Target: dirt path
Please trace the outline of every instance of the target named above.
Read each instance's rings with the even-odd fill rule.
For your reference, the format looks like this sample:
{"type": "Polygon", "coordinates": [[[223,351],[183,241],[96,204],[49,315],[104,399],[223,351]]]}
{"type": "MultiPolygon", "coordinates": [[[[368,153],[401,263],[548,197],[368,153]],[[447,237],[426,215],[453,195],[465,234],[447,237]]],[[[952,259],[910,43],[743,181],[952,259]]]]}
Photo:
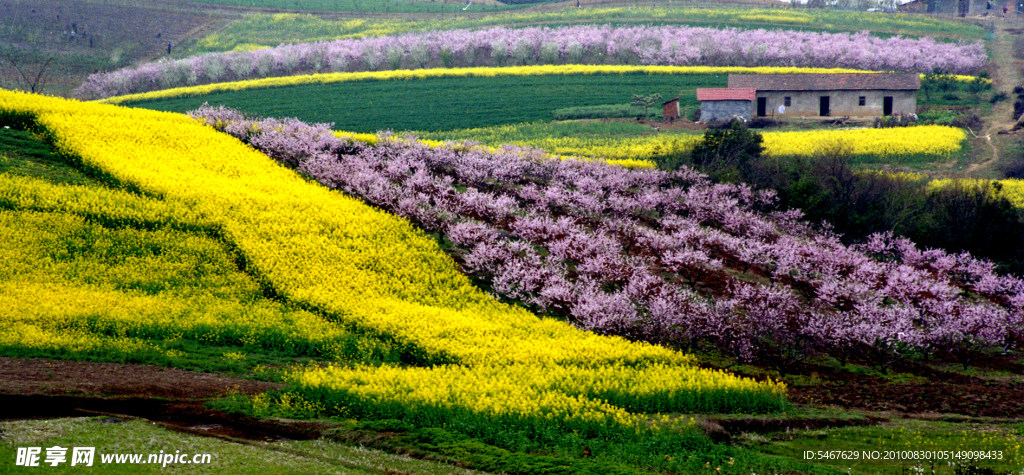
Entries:
{"type": "Polygon", "coordinates": [[[148,398],[185,399],[199,400],[221,396],[230,392],[253,394],[283,386],[278,384],[164,367],[75,361],[30,359],[0,357],[0,394],[11,395],[46,395],[108,396],[148,398]]]}
{"type": "Polygon", "coordinates": [[[1000,140],[994,137],[998,132],[1010,130],[1015,123],[1010,119],[1013,108],[1013,88],[1022,84],[1022,80],[1020,68],[1023,63],[1014,57],[1014,40],[1024,33],[1024,23],[1013,19],[1001,18],[995,18],[995,25],[994,40],[990,44],[992,55],[992,60],[996,66],[993,76],[993,89],[998,92],[1007,93],[1008,99],[995,104],[985,121],[987,125],[983,130],[974,133],[979,138],[984,138],[993,153],[989,159],[971,164],[964,170],[969,177],[983,168],[995,166],[999,162],[1000,146],[1000,140]]]}
{"type": "Polygon", "coordinates": [[[172,430],[206,436],[265,441],[285,439],[299,440],[318,437],[325,425],[311,422],[283,422],[272,420],[259,420],[205,408],[205,401],[228,393],[253,394],[283,387],[279,384],[156,366],[0,357],[0,420],[93,416],[141,418],[156,422],[172,430]]]}

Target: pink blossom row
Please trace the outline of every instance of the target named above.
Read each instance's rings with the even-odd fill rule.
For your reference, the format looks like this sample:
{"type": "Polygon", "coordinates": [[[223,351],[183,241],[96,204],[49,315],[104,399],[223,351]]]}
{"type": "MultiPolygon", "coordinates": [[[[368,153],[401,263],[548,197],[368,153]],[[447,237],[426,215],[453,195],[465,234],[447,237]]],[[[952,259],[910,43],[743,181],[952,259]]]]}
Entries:
{"type": "Polygon", "coordinates": [[[733,184],[715,184],[695,171],[630,170],[593,162],[548,160],[541,152],[525,149],[488,152],[462,145],[433,148],[384,134],[376,146],[349,143],[335,137],[326,124],[308,125],[296,120],[250,121],[231,109],[203,108],[193,113],[313,179],[405,217],[455,244],[454,256],[467,273],[490,286],[501,297],[524,304],[537,312],[565,317],[584,329],[680,346],[711,343],[743,359],[762,359],[784,366],[816,352],[826,352],[842,359],[859,354],[883,367],[910,352],[949,352],[967,362],[978,350],[1019,345],[1024,337],[1024,280],[996,274],[993,263],[937,250],[921,250],[908,240],[877,234],[861,246],[845,247],[836,236],[812,230],[796,211],[772,212],[775,193],[733,184]]]}
{"type": "Polygon", "coordinates": [[[478,30],[429,31],[393,36],[286,45],[247,52],[216,53],[176,60],[155,62],[111,72],[93,74],[74,92],[78,98],[93,99],[192,85],[313,73],[411,68],[491,66],[538,64],[611,64],[828,67],[915,72],[975,73],[988,59],[983,43],[943,43],[927,37],[913,39],[901,37],[879,38],[866,33],[828,33],[782,30],[754,30],[698,28],[683,26],[592,26],[538,27],[519,29],[496,27],[478,30]]]}

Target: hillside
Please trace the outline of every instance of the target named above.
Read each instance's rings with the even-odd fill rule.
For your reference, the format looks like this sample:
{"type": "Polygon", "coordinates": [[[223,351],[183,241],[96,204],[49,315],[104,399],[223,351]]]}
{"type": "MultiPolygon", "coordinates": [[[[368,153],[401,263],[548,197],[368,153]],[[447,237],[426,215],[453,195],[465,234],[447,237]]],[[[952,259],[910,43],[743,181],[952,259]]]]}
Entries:
{"type": "Polygon", "coordinates": [[[764,8],[765,2],[654,4],[460,4],[356,0],[145,2],[86,0],[78,11],[44,0],[15,4],[8,51],[34,51],[38,58],[90,57],[60,80],[89,102],[0,89],[0,328],[0,473],[80,471],[78,447],[96,447],[94,466],[106,473],[369,473],[638,474],[1017,475],[1024,463],[1024,280],[1017,274],[1024,224],[1018,203],[1024,186],[1006,177],[1021,140],[1010,128],[1018,70],[1014,23],[1002,19],[880,14],[812,8],[764,8]],[[696,87],[722,87],[729,72],[825,74],[821,67],[861,73],[892,69],[922,74],[917,114],[878,118],[768,118],[720,127],[691,121],[696,87]],[[19,20],[43,14],[82,15],[60,30],[19,20]],[[677,95],[686,118],[661,122],[659,102],[677,95]],[[122,30],[106,44],[80,42],[99,27],[122,30]],[[140,11],[168,13],[146,24],[140,11]],[[130,455],[162,457],[132,464],[130,455]],[[67,47],[43,40],[62,34],[67,47]]]}
{"type": "MultiPolygon", "coordinates": [[[[575,341],[578,338],[566,333],[563,330],[556,330],[557,325],[553,321],[541,325],[548,328],[544,334],[549,334],[544,339],[560,335],[558,338],[569,338],[565,343],[557,343],[557,340],[549,340],[550,343],[543,346],[534,346],[534,345],[517,346],[517,351],[513,353],[506,352],[499,356],[490,349],[494,343],[489,343],[491,340],[483,335],[493,331],[486,328],[501,321],[509,321],[518,330],[502,330],[503,335],[500,345],[504,345],[506,340],[521,331],[531,332],[518,315],[512,320],[507,320],[508,317],[490,318],[494,322],[486,324],[484,327],[474,328],[474,324],[470,324],[470,320],[451,319],[451,317],[442,317],[444,308],[455,304],[458,308],[466,308],[465,305],[482,306],[478,308],[493,308],[492,312],[502,307],[491,307],[485,300],[479,300],[478,297],[472,297],[473,291],[468,289],[456,291],[462,297],[452,297],[439,292],[443,287],[436,287],[450,278],[439,280],[438,277],[430,277],[430,274],[410,274],[400,280],[406,282],[401,288],[388,285],[386,276],[396,271],[402,272],[399,268],[380,267],[379,260],[373,260],[377,262],[364,270],[356,270],[358,267],[345,272],[329,271],[330,267],[346,262],[348,260],[342,257],[344,254],[337,253],[343,250],[340,247],[337,251],[330,250],[330,246],[315,253],[301,252],[301,246],[305,245],[323,246],[327,242],[310,238],[308,231],[301,231],[309,228],[302,226],[297,228],[294,225],[283,225],[284,221],[281,224],[269,226],[270,223],[288,218],[290,207],[281,201],[283,195],[275,194],[273,208],[267,208],[261,219],[253,220],[252,218],[232,218],[229,214],[224,214],[226,210],[235,208],[229,205],[232,195],[225,195],[221,198],[215,198],[216,194],[204,199],[202,194],[194,194],[206,189],[206,194],[218,188],[174,185],[172,181],[167,181],[166,178],[179,176],[195,182],[224,183],[223,188],[242,191],[247,204],[243,215],[250,214],[261,209],[258,205],[260,193],[274,193],[274,188],[282,186],[295,186],[286,183],[297,183],[286,179],[281,185],[270,185],[270,183],[277,183],[284,175],[279,175],[281,171],[266,170],[280,176],[275,181],[260,180],[252,173],[257,170],[245,168],[244,175],[247,181],[257,185],[255,188],[226,185],[231,182],[229,177],[243,171],[238,165],[227,165],[229,162],[194,161],[189,165],[188,162],[179,162],[182,157],[170,161],[160,158],[164,153],[162,143],[188,143],[193,140],[200,140],[209,147],[221,150],[219,157],[231,148],[224,148],[230,144],[214,140],[214,136],[202,131],[202,129],[190,130],[189,127],[199,127],[194,125],[190,126],[174,116],[152,115],[143,112],[128,112],[126,109],[124,113],[112,109],[96,108],[97,106],[89,106],[90,109],[83,108],[77,114],[72,126],[72,122],[63,122],[57,115],[47,115],[47,110],[68,110],[68,107],[74,109],[81,106],[65,105],[53,102],[53,105],[47,102],[24,102],[20,95],[7,99],[7,111],[37,111],[39,124],[45,124],[60,132],[50,132],[63,134],[55,137],[61,137],[58,141],[69,144],[76,144],[75,155],[82,157],[84,165],[134,189],[148,193],[156,192],[171,204],[184,200],[192,204],[190,213],[175,213],[174,215],[196,213],[208,220],[213,219],[213,226],[228,226],[221,231],[222,236],[233,236],[230,241],[232,248],[243,254],[243,261],[247,262],[247,272],[256,272],[257,279],[262,282],[262,285],[269,286],[271,292],[285,297],[287,301],[294,301],[301,304],[304,301],[307,303],[301,305],[314,311],[314,314],[323,314],[325,312],[329,320],[341,318],[348,319],[360,332],[369,332],[371,335],[386,336],[384,340],[392,342],[400,360],[407,363],[429,363],[430,361],[444,361],[457,364],[457,366],[449,366],[442,370],[437,367],[418,370],[410,368],[401,371],[399,367],[387,370],[388,372],[370,371],[370,368],[356,368],[354,372],[342,368],[310,369],[310,370],[297,369],[282,375],[290,384],[294,384],[297,392],[283,394],[278,396],[270,396],[269,398],[257,397],[253,408],[257,414],[278,414],[282,412],[292,415],[307,414],[317,414],[340,403],[349,407],[360,407],[360,418],[376,419],[389,418],[397,414],[404,414],[402,417],[407,421],[419,421],[416,424],[429,424],[449,409],[442,409],[427,403],[434,397],[431,393],[419,393],[416,389],[419,384],[415,382],[427,378],[437,382],[440,378],[450,379],[450,391],[455,391],[453,394],[472,389],[461,382],[473,377],[473,369],[477,364],[484,364],[485,377],[493,382],[491,384],[499,384],[507,389],[499,389],[496,393],[489,393],[490,397],[503,397],[513,386],[523,388],[522,378],[536,378],[535,371],[527,369],[522,373],[518,370],[512,371],[515,366],[507,367],[500,375],[486,370],[492,362],[499,362],[504,360],[520,361],[522,364],[529,364],[536,356],[530,356],[537,351],[549,355],[542,358],[554,358],[554,361],[563,361],[563,364],[569,364],[577,357],[569,355],[559,356],[560,348],[569,341],[575,341]],[[148,142],[153,144],[142,150],[135,149],[130,153],[135,157],[130,168],[118,168],[118,155],[105,151],[106,148],[86,148],[88,143],[116,143],[124,139],[103,138],[104,131],[110,131],[118,136],[132,129],[141,135],[135,140],[135,143],[146,143],[144,137],[153,137],[150,134],[157,131],[142,124],[151,124],[161,129],[160,135],[172,133],[174,126],[189,130],[173,134],[180,139],[167,142],[148,142]],[[284,249],[300,246],[296,251],[307,257],[301,259],[287,259],[295,264],[301,263],[302,268],[307,269],[303,274],[309,277],[299,277],[299,275],[288,271],[288,266],[281,266],[286,261],[272,265],[262,263],[265,259],[279,259],[274,252],[266,253],[273,248],[260,244],[261,240],[298,239],[284,249]],[[459,340],[448,340],[447,332],[433,333],[440,329],[432,329],[416,322],[415,314],[435,306],[436,310],[429,310],[432,319],[436,321],[449,321],[463,330],[460,331],[465,335],[481,335],[470,338],[485,338],[480,343],[471,343],[472,340],[467,340],[462,336],[459,340]],[[346,302],[360,301],[367,298],[380,299],[371,295],[392,296],[398,300],[391,304],[384,300],[363,300],[363,302],[370,303],[381,310],[387,312],[392,318],[398,318],[391,323],[387,321],[376,318],[373,313],[358,312],[357,314],[348,313],[355,309],[349,306],[349,310],[337,306],[346,302]],[[380,412],[383,409],[371,404],[367,405],[369,398],[390,397],[390,394],[404,394],[406,391],[411,391],[412,398],[404,399],[400,406],[393,406],[385,412],[380,412]],[[336,392],[345,387],[344,381],[354,381],[353,378],[364,381],[376,381],[365,388],[369,392],[336,392]],[[358,283],[367,281],[355,276],[370,270],[372,273],[384,273],[373,279],[379,283],[373,284],[380,288],[371,294],[366,293],[366,287],[358,283]],[[345,276],[348,283],[341,287],[329,283],[327,287],[320,287],[322,290],[311,292],[302,288],[307,285],[324,285],[322,279],[330,279],[330,276],[345,276]],[[252,228],[254,232],[259,229],[276,229],[279,232],[272,234],[257,233],[256,240],[246,236],[246,227],[259,223],[257,228],[252,228]],[[88,117],[97,113],[96,117],[102,117],[102,126],[92,126],[87,132],[74,132],[76,130],[82,130],[81,127],[88,127],[90,123],[100,124],[100,122],[91,122],[88,117]],[[435,283],[430,287],[417,287],[409,284],[423,277],[428,277],[435,283]],[[323,298],[326,289],[331,289],[328,292],[347,292],[348,298],[323,298]],[[381,393],[381,387],[377,385],[386,383],[389,386],[397,383],[408,389],[395,392],[387,388],[381,393]],[[144,163],[139,161],[140,159],[148,159],[151,167],[156,167],[153,170],[160,170],[159,176],[146,171],[145,168],[139,168],[144,163]],[[112,121],[130,122],[137,125],[129,129],[123,127],[110,127],[112,121]],[[179,175],[173,169],[174,163],[180,163],[178,166],[188,166],[188,175],[179,175]],[[328,266],[321,273],[310,275],[308,269],[328,266]],[[317,256],[322,264],[310,266],[309,256],[317,256]],[[212,199],[214,202],[220,201],[222,204],[212,208],[205,203],[212,199]],[[279,233],[287,229],[295,229],[299,234],[279,233]],[[400,301],[417,302],[411,307],[407,304],[398,305],[400,301]],[[403,325],[409,325],[409,329],[416,329],[412,334],[403,328],[403,325]],[[403,314],[412,310],[414,313],[404,317],[403,314]],[[206,176],[200,170],[208,170],[206,176]],[[484,344],[474,349],[474,345],[484,344]],[[455,303],[461,300],[467,303],[455,303]],[[39,104],[26,107],[28,104],[39,104]],[[91,114],[86,112],[95,109],[91,114]],[[403,411],[399,413],[393,412],[397,410],[403,411]],[[387,327],[386,333],[381,332],[387,327]],[[384,324],[379,329],[373,329],[384,324]],[[259,183],[266,183],[265,185],[258,185],[259,183]],[[289,239],[289,235],[296,236],[289,239]],[[382,276],[385,280],[379,280],[382,276]],[[524,323],[513,323],[519,321],[524,323]],[[25,105],[15,105],[20,103],[25,105]]],[[[586,391],[598,391],[604,397],[639,411],[643,406],[660,407],[659,411],[672,411],[672,405],[666,406],[666,404],[682,404],[674,407],[682,410],[693,410],[695,400],[685,396],[686,393],[677,393],[672,399],[664,397],[661,392],[672,387],[669,380],[664,379],[665,373],[671,366],[663,366],[666,363],[673,365],[684,365],[679,367],[680,370],[685,370],[687,358],[679,359],[662,352],[648,346],[648,349],[639,346],[636,350],[631,350],[636,356],[626,356],[627,353],[622,354],[635,362],[631,364],[640,364],[636,358],[652,358],[652,362],[659,361],[653,367],[660,376],[656,378],[658,385],[648,386],[646,384],[632,387],[619,387],[613,390],[612,388],[602,388],[600,384],[586,391]],[[627,393],[616,393],[626,389],[627,393]],[[652,394],[646,391],[654,391],[652,394]]],[[[144,355],[148,345],[143,342],[160,334],[152,332],[166,325],[158,320],[154,320],[152,329],[131,330],[125,336],[132,336],[136,339],[141,338],[139,344],[130,342],[133,340],[114,340],[118,343],[111,345],[102,340],[92,343],[94,350],[90,351],[90,354],[105,347],[112,349],[114,352],[128,352],[137,356],[131,358],[139,358],[144,355]]],[[[476,416],[471,413],[461,416],[465,418],[461,423],[466,435],[479,437],[490,443],[497,443],[507,449],[513,448],[491,438],[494,433],[484,428],[489,425],[489,416],[482,418],[479,413],[476,416]]],[[[600,372],[606,375],[600,378],[614,376],[615,380],[638,377],[637,384],[652,377],[655,373],[637,373],[636,376],[629,376],[629,374],[642,368],[642,366],[628,369],[628,367],[617,367],[615,364],[603,368],[600,372]]],[[[571,415],[577,410],[570,410],[561,422],[555,422],[560,425],[567,424],[568,426],[596,434],[605,433],[615,426],[602,423],[600,425],[592,425],[593,422],[572,422],[578,416],[571,415]]],[[[323,212],[317,211],[320,207],[307,204],[307,199],[321,200],[326,198],[336,200],[337,198],[330,198],[328,195],[323,195],[323,198],[312,198],[319,195],[319,192],[309,197],[300,196],[291,199],[299,199],[295,203],[301,206],[300,209],[306,210],[302,214],[304,222],[309,222],[310,213],[323,212]]],[[[732,457],[741,461],[740,466],[756,466],[766,462],[751,452],[733,452],[732,457]]],[[[600,343],[605,348],[599,352],[601,358],[611,363],[609,358],[616,358],[613,354],[626,349],[616,350],[622,344],[609,341],[608,343],[600,343]]],[[[613,409],[596,407],[593,410],[599,411],[594,415],[607,412],[607,417],[613,417],[620,420],[618,424],[629,424],[629,413],[618,413],[613,409]]],[[[604,332],[611,331],[622,324],[614,321],[605,321],[604,319],[590,320],[588,325],[611,325],[602,327],[604,332]]],[[[538,422],[520,418],[507,419],[505,424],[513,424],[520,427],[535,427],[538,422]],[[519,424],[529,424],[524,426],[519,424]]],[[[571,369],[572,366],[567,369],[575,376],[572,377],[574,381],[586,380],[586,372],[578,372],[583,368],[571,369]]],[[[18,294],[8,292],[5,294],[13,299],[12,303],[18,303],[21,306],[31,302],[19,297],[18,294]]],[[[457,405],[463,404],[479,407],[479,401],[463,399],[464,396],[455,399],[457,405]]],[[[588,337],[573,343],[572,346],[583,345],[592,345],[599,342],[588,337]]],[[[570,388],[565,382],[558,382],[558,379],[542,384],[554,384],[563,391],[570,388]]],[[[19,209],[32,201],[26,201],[25,191],[19,192],[19,209]]],[[[422,265],[437,265],[429,263],[432,258],[428,257],[428,253],[417,259],[422,265]]],[[[82,292],[83,290],[49,288],[46,292],[82,292]]],[[[56,345],[55,350],[68,343],[61,343],[67,340],[55,339],[45,345],[56,345]]],[[[686,425],[677,429],[683,431],[680,435],[669,435],[668,437],[692,437],[684,435],[687,433],[686,425]]],[[[66,298],[44,298],[41,302],[70,301],[66,298]]],[[[722,457],[722,455],[711,455],[711,454],[722,454],[719,451],[724,449],[709,449],[708,455],[713,457],[722,457]]],[[[505,406],[508,402],[499,402],[497,408],[504,407],[499,414],[515,406],[505,406]]],[[[300,129],[293,129],[302,136],[312,138],[316,136],[308,132],[300,132],[300,129]]],[[[592,447],[600,447],[595,439],[585,439],[590,441],[586,444],[592,447]]],[[[223,119],[218,122],[224,124],[229,129],[233,128],[232,122],[223,119]]],[[[190,317],[177,319],[176,326],[190,321],[190,317]]],[[[420,252],[423,253],[432,246],[425,242],[416,246],[424,246],[420,252]]],[[[527,337],[528,333],[524,333],[524,341],[535,341],[538,336],[527,337]]],[[[360,228],[345,224],[349,234],[360,228]]],[[[374,234],[387,229],[387,227],[374,226],[374,234]]],[[[556,408],[566,403],[552,400],[544,404],[557,404],[556,408]]],[[[197,156],[205,156],[201,151],[189,146],[197,156]]],[[[45,288],[31,287],[37,296],[45,288]]],[[[471,313],[465,313],[465,310],[455,310],[462,313],[462,319],[469,317],[471,313]]],[[[175,359],[181,350],[167,353],[175,359]]],[[[255,349],[253,343],[246,343],[249,352],[255,349]]],[[[68,201],[72,211],[78,200],[68,201]]],[[[252,130],[251,126],[238,124],[243,126],[239,130],[252,130]]],[[[302,163],[302,158],[296,157],[301,161],[297,162],[302,168],[309,168],[302,163]]],[[[374,239],[376,242],[382,239],[394,239],[382,236],[374,239]]],[[[285,130],[279,127],[270,127],[268,130],[285,130]]],[[[345,214],[350,219],[355,216],[350,212],[345,214]]],[[[393,247],[391,252],[399,251],[401,247],[393,247]]],[[[17,279],[24,279],[32,274],[20,274],[24,276],[17,279]]],[[[286,147],[288,142],[279,142],[280,146],[286,147]]],[[[503,465],[485,465],[486,467],[502,467],[503,465]]],[[[21,221],[19,227],[24,228],[26,221],[21,221]]],[[[294,337],[287,337],[285,341],[294,341],[294,337]]],[[[372,217],[376,215],[372,213],[366,218],[381,219],[372,217]]],[[[964,261],[963,265],[972,265],[969,261],[964,261]]],[[[122,211],[113,211],[116,208],[110,208],[114,213],[122,213],[122,211]]],[[[15,345],[24,345],[24,343],[16,343],[17,340],[13,341],[15,345]]],[[[537,396],[529,396],[547,398],[540,393],[537,396]]],[[[697,192],[700,187],[694,188],[691,192],[697,192]]],[[[729,399],[719,399],[719,404],[729,399]]],[[[710,401],[705,400],[699,404],[707,404],[710,401]]],[[[92,286],[101,282],[94,280],[92,286]]],[[[747,399],[752,403],[758,399],[747,399]]],[[[878,361],[886,366],[885,360],[878,361]]],[[[687,463],[701,463],[695,460],[687,463]]],[[[324,229],[332,229],[336,224],[324,229]]],[[[95,295],[95,290],[87,290],[95,295]]],[[[743,305],[753,304],[755,300],[743,305]]],[[[301,126],[294,123],[291,127],[301,126]]],[[[246,337],[251,342],[253,337],[246,337]]],[[[449,282],[457,283],[458,279],[449,282]]],[[[319,131],[320,137],[325,137],[319,131]]],[[[570,443],[567,449],[575,443],[570,443]]],[[[926,259],[933,259],[933,257],[926,257],[926,259]]],[[[139,297],[130,297],[137,300],[139,297]]],[[[536,321],[538,324],[545,321],[536,321]]],[[[654,463],[653,460],[645,463],[654,463]]],[[[699,284],[704,287],[706,283],[699,284]]],[[[81,335],[87,337],[88,333],[81,335]]],[[[713,201],[708,203],[713,206],[713,201]]],[[[329,213],[329,208],[324,210],[329,213]]],[[[447,266],[443,265],[438,270],[447,266]]],[[[594,361],[592,356],[589,361],[594,361]]],[[[257,142],[265,142],[257,139],[257,142]]],[[[19,314],[25,313],[19,310],[19,314]]],[[[737,348],[745,348],[741,345],[737,348]]],[[[559,442],[560,445],[567,442],[559,442]]],[[[285,151],[286,148],[278,150],[285,151]]],[[[174,332],[181,330],[170,330],[174,332]]],[[[810,255],[817,255],[813,252],[810,255]]],[[[309,192],[314,192],[313,188],[309,192]]],[[[975,290],[980,291],[980,287],[975,290]]],[[[88,327],[84,329],[88,332],[88,327]]]]}

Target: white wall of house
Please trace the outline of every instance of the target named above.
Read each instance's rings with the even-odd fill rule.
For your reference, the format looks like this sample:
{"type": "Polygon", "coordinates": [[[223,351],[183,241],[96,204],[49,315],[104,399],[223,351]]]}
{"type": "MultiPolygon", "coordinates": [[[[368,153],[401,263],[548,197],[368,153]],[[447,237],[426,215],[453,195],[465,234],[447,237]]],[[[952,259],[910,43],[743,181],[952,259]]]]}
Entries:
{"type": "Polygon", "coordinates": [[[885,97],[892,97],[892,114],[916,113],[916,91],[891,91],[875,90],[853,91],[759,91],[754,106],[754,114],[758,115],[759,109],[758,102],[763,98],[765,102],[765,116],[797,117],[820,116],[821,98],[828,97],[829,109],[828,116],[848,116],[852,117],[869,116],[884,116],[885,97]],[[784,112],[780,114],[778,106],[784,106],[784,112]]]}

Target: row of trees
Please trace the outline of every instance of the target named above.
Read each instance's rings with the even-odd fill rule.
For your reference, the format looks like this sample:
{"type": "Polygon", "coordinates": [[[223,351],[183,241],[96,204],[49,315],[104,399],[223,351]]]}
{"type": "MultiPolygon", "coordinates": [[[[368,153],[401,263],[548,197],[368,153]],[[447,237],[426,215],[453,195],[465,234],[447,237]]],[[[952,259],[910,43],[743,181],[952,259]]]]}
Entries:
{"type": "Polygon", "coordinates": [[[983,43],[938,42],[930,38],[876,37],[865,32],[853,34],[781,30],[752,30],[700,28],[681,26],[602,26],[588,25],[556,28],[538,27],[520,29],[497,27],[475,30],[427,31],[387,37],[374,37],[289,45],[244,52],[219,53],[154,63],[90,76],[74,94],[82,99],[93,99],[191,85],[311,73],[437,67],[504,66],[542,64],[612,64],[812,67],[841,68],[970,74],[979,70],[988,59],[983,43]]]}

